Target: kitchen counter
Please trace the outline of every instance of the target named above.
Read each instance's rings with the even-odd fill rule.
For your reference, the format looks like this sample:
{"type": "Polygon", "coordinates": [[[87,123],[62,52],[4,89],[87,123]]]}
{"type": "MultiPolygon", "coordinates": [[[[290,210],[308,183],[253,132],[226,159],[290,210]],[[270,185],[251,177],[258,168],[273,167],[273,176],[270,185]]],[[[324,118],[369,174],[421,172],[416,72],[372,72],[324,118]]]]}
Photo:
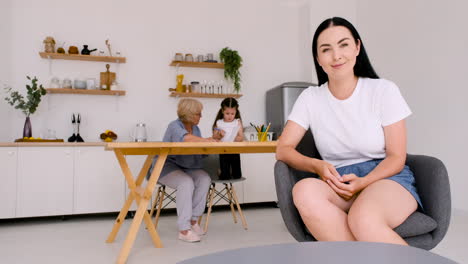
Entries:
{"type": "Polygon", "coordinates": [[[52,147],[57,146],[55,147],[74,146],[106,146],[107,142],[85,142],[81,143],[73,142],[0,142],[0,147],[52,147]]]}

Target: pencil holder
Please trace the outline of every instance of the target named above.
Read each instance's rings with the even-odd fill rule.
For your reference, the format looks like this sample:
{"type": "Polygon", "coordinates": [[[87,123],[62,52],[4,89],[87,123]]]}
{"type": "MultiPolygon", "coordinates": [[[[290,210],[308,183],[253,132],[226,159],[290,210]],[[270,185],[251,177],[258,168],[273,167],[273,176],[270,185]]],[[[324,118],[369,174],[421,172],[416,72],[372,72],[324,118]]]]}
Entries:
{"type": "Polygon", "coordinates": [[[258,132],[257,138],[258,136],[258,141],[263,142],[267,140],[267,134],[268,136],[267,132],[258,132]]]}

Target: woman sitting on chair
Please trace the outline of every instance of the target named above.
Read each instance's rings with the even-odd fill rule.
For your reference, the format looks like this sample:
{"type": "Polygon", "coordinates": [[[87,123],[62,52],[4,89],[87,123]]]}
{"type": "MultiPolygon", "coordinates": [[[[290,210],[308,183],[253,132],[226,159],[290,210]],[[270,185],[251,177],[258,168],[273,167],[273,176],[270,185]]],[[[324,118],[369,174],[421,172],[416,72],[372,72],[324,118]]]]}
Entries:
{"type": "MultiPolygon", "coordinates": [[[[169,155],[162,170],[158,182],[171,188],[177,190],[176,199],[177,214],[178,216],[179,239],[188,242],[197,242],[201,240],[200,236],[205,235],[202,229],[197,222],[198,218],[203,214],[206,204],[206,199],[208,190],[211,183],[211,179],[207,172],[202,169],[202,161],[203,155],[169,155]]],[[[164,142],[210,142],[219,140],[212,138],[203,138],[198,125],[201,117],[203,105],[198,101],[194,99],[181,99],[178,105],[177,113],[178,119],[171,122],[168,126],[163,139],[164,142]]],[[[219,139],[221,137],[218,133],[213,135],[219,139]]],[[[156,159],[153,162],[155,165],[156,159]]]]}
{"type": "Polygon", "coordinates": [[[405,221],[408,216],[414,212],[421,203],[414,184],[414,177],[409,167],[405,166],[406,152],[406,133],[405,118],[412,114],[396,84],[387,80],[378,78],[371,65],[365,51],[361,38],[355,28],[346,19],[334,17],[321,23],[314,34],[312,48],[314,62],[320,86],[305,89],[295,103],[286,126],[279,140],[276,154],[278,159],[297,169],[318,174],[320,178],[307,178],[299,181],[293,188],[293,200],[307,228],[318,241],[372,241],[408,245],[393,229],[405,221]],[[310,127],[318,150],[323,160],[315,159],[301,155],[295,148],[310,127]]]}

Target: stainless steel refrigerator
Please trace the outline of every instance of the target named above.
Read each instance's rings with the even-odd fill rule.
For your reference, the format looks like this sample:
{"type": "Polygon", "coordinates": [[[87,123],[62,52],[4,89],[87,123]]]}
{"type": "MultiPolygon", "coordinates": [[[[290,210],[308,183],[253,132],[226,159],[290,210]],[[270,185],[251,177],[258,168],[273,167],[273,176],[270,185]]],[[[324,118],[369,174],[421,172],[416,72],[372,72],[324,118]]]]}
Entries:
{"type": "Polygon", "coordinates": [[[267,122],[271,122],[270,132],[274,132],[274,139],[277,139],[281,133],[287,120],[288,116],[292,109],[296,100],[303,90],[311,86],[317,86],[311,83],[305,82],[286,82],[267,91],[266,96],[266,116],[267,122]]]}

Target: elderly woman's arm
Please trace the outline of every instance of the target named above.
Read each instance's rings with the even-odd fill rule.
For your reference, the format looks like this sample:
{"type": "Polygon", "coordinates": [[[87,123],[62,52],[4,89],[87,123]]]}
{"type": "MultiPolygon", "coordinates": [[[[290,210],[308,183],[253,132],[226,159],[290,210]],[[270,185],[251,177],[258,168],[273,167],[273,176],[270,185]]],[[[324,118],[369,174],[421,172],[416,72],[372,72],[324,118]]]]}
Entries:
{"type": "Polygon", "coordinates": [[[213,137],[206,138],[200,137],[190,134],[186,134],[183,141],[186,142],[215,142],[220,141],[212,138],[213,137]]]}

